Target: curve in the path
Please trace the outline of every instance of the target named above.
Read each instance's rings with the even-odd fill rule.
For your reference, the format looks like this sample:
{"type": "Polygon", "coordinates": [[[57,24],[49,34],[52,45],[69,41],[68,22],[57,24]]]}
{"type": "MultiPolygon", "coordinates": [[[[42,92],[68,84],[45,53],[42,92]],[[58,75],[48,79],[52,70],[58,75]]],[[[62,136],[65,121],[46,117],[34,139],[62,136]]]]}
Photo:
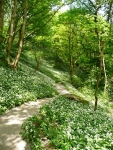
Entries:
{"type": "Polygon", "coordinates": [[[67,94],[71,93],[65,88],[65,86],[60,83],[57,83],[56,86],[57,90],[59,93],[59,95],[67,94]]]}
{"type": "MultiPolygon", "coordinates": [[[[22,140],[22,139],[19,133],[20,133],[21,126],[24,121],[29,117],[38,112],[40,107],[44,104],[45,104],[51,101],[54,98],[45,98],[43,99],[38,100],[35,102],[29,102],[24,104],[19,107],[14,108],[5,113],[3,114],[5,115],[0,116],[0,150],[30,150],[29,145],[28,146],[24,140],[22,140]]],[[[56,86],[59,93],[60,94],[64,94],[69,93],[65,88],[64,86],[59,83],[56,86]]]]}
{"type": "Polygon", "coordinates": [[[22,123],[29,117],[38,112],[39,108],[44,104],[49,102],[52,98],[44,98],[46,99],[42,99],[35,101],[37,102],[29,102],[24,104],[19,107],[14,108],[5,113],[4,115],[0,117],[0,150],[29,150],[29,146],[25,144],[27,143],[26,142],[22,140],[21,136],[19,134],[21,127],[22,123]]]}

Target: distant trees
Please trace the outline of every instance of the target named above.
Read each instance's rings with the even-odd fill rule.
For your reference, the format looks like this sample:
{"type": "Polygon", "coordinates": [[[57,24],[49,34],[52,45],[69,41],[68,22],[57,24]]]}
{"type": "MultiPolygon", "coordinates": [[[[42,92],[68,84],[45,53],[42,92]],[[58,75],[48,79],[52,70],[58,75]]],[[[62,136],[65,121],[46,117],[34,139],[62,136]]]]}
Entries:
{"type": "Polygon", "coordinates": [[[81,0],[82,4],[86,6],[88,6],[87,7],[94,18],[94,23],[93,21],[94,27],[94,32],[97,48],[99,65],[98,67],[99,67],[98,75],[96,83],[95,92],[95,106],[94,110],[98,109],[97,108],[98,96],[98,90],[99,86],[102,76],[102,72],[104,73],[105,83],[104,88],[104,92],[106,92],[107,80],[106,70],[105,66],[104,55],[105,49],[108,43],[108,42],[111,38],[112,16],[113,10],[112,12],[113,2],[110,0],[107,1],[105,0],[104,1],[100,0],[101,1],[95,0],[94,2],[90,0],[88,0],[88,4],[85,3],[81,0]],[[104,15],[104,19],[102,16],[101,12],[99,11],[103,11],[104,15]],[[101,9],[104,8],[104,10],[101,9]],[[106,15],[106,20],[105,18],[106,15]]]}
{"type": "Polygon", "coordinates": [[[113,27],[112,21],[113,5],[112,1],[99,1],[97,0],[93,1],[89,0],[85,1],[81,0],[77,3],[73,3],[73,7],[68,11],[60,14],[57,21],[56,25],[56,31],[54,26],[54,28],[55,34],[54,32],[53,38],[55,38],[54,47],[57,47],[55,52],[55,56],[57,55],[56,59],[58,57],[66,64],[68,64],[71,82],[73,83],[73,76],[75,75],[76,71],[76,63],[89,75],[91,71],[95,69],[93,78],[95,78],[95,106],[94,110],[98,109],[97,108],[98,96],[100,85],[101,84],[103,85],[104,93],[106,92],[107,84],[107,78],[106,61],[105,57],[105,53],[109,54],[108,45],[110,42],[112,38],[112,25],[113,27]]]}

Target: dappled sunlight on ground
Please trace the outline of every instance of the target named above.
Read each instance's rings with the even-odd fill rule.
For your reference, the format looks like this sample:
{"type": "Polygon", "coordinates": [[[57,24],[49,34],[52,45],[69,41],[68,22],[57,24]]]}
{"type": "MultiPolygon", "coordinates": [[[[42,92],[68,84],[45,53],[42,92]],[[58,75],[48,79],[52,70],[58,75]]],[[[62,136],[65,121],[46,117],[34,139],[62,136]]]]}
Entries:
{"type": "Polygon", "coordinates": [[[6,127],[5,125],[3,129],[2,127],[2,131],[0,126],[0,130],[1,133],[0,138],[0,150],[25,150],[25,146],[26,148],[26,145],[28,150],[28,146],[27,146],[25,141],[22,140],[18,132],[19,126],[15,125],[8,125],[10,126],[7,125],[6,127]]]}
{"type": "Polygon", "coordinates": [[[56,85],[58,91],[60,95],[67,94],[71,93],[68,91],[67,90],[62,84],[58,83],[56,85]]]}
{"type": "MultiPolygon", "coordinates": [[[[26,119],[34,114],[37,114],[39,110],[39,108],[44,104],[46,104],[55,98],[43,98],[45,99],[40,99],[35,102],[31,101],[24,104],[19,107],[14,108],[10,110],[5,113],[3,114],[5,115],[0,116],[0,150],[30,150],[29,145],[28,146],[24,140],[23,141],[20,135],[21,126],[26,119]]],[[[59,94],[65,94],[69,93],[63,85],[59,83],[56,84],[57,91],[58,89],[59,94]]]]}
{"type": "Polygon", "coordinates": [[[46,69],[45,73],[44,71],[45,75],[47,71],[48,73],[49,71],[49,76],[51,73],[52,77],[56,77],[54,78],[58,79],[58,81],[66,81],[64,82],[68,81],[67,82],[69,81],[69,76],[68,72],[66,72],[53,68],[52,64],[48,64],[48,61],[47,63],[44,59],[43,61],[43,65],[45,70],[45,64],[47,66],[46,69]]]}
{"type": "Polygon", "coordinates": [[[44,104],[49,102],[53,98],[44,98],[46,99],[41,99],[35,102],[30,102],[26,103],[19,107],[14,108],[5,113],[4,114],[4,115],[0,117],[0,150],[29,150],[29,146],[25,144],[27,143],[26,142],[22,140],[20,135],[19,134],[21,127],[22,124],[26,119],[34,114],[38,113],[40,107],[44,104]]]}

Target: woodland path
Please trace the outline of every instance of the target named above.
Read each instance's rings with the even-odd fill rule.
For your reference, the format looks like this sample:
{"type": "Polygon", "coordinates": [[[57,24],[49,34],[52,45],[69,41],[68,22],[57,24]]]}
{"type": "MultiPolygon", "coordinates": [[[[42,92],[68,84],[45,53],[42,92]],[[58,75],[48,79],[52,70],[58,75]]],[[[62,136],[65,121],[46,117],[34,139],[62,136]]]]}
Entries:
{"type": "MultiPolygon", "coordinates": [[[[19,133],[21,128],[22,123],[29,117],[33,115],[34,114],[38,113],[39,109],[42,105],[47,103],[51,101],[54,98],[43,98],[45,99],[40,99],[35,102],[31,101],[32,102],[28,102],[18,107],[12,109],[8,111],[1,116],[0,117],[0,150],[30,150],[29,145],[23,140],[22,139],[19,133]]],[[[58,89],[59,94],[64,94],[69,93],[63,85],[59,83],[56,84],[57,91],[58,89]]]]}

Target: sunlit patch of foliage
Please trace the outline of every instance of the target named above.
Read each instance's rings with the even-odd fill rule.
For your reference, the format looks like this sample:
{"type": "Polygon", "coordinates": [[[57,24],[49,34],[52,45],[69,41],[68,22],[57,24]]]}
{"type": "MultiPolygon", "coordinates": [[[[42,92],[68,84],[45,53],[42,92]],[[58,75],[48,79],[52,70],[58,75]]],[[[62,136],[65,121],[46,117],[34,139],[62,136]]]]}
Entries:
{"type": "Polygon", "coordinates": [[[92,105],[83,105],[83,104],[72,101],[62,96],[59,96],[54,100],[50,103],[41,107],[39,114],[34,116],[30,118],[23,124],[21,133],[23,138],[28,140],[29,144],[30,143],[33,150],[36,150],[36,146],[40,146],[41,149],[41,140],[40,133],[42,134],[49,139],[50,143],[52,143],[56,149],[67,150],[91,150],[95,149],[108,150],[113,150],[113,119],[109,117],[108,116],[105,109],[98,106],[98,110],[94,113],[92,105]]]}
{"type": "Polygon", "coordinates": [[[25,102],[32,100],[36,100],[40,98],[51,97],[53,97],[57,92],[56,90],[54,81],[47,76],[39,72],[36,72],[31,68],[26,65],[22,64],[20,64],[18,71],[12,70],[10,68],[6,68],[2,66],[0,68],[0,114],[10,108],[20,105],[25,102]]]}
{"type": "Polygon", "coordinates": [[[69,82],[69,76],[68,72],[59,70],[54,68],[53,69],[53,65],[48,63],[46,60],[43,60],[40,68],[40,72],[41,72],[50,77],[54,80],[56,81],[54,82],[69,82]]]}

